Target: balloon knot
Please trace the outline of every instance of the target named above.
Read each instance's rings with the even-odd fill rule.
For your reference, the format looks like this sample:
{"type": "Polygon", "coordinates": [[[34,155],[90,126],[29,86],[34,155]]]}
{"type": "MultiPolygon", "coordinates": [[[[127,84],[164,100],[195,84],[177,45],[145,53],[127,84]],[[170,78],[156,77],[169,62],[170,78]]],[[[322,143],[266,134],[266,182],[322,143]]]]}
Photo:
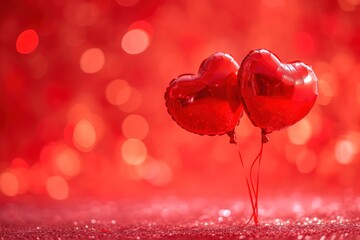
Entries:
{"type": "Polygon", "coordinates": [[[226,134],[230,137],[230,141],[228,141],[232,144],[236,144],[237,142],[236,141],[235,132],[233,131],[229,132],[226,134]]]}
{"type": "Polygon", "coordinates": [[[269,137],[268,139],[267,134],[263,129],[261,135],[262,133],[262,143],[265,143],[269,141],[269,137]]]}

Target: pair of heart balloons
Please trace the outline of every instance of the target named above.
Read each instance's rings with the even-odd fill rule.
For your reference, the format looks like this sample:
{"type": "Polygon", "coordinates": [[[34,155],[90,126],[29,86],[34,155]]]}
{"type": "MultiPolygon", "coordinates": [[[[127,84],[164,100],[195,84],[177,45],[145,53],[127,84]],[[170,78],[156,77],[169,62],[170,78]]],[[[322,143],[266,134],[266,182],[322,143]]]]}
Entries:
{"type": "Polygon", "coordinates": [[[244,109],[253,124],[262,129],[263,136],[275,130],[279,130],[294,124],[306,116],[315,103],[318,93],[317,78],[312,68],[301,62],[282,63],[277,56],[265,49],[258,49],[250,52],[243,60],[240,67],[230,54],[219,52],[215,53],[203,61],[197,74],[183,74],[172,80],[167,89],[165,95],[167,110],[174,120],[183,128],[194,133],[204,135],[221,135],[227,133],[230,137],[234,137],[234,130],[243,114],[244,109]]]}

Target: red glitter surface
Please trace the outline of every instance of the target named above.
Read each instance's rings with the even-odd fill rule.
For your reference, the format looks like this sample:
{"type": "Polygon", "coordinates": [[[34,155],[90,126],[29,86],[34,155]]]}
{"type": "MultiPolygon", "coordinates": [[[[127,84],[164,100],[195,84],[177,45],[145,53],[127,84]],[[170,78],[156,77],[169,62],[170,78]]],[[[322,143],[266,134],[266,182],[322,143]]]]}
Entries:
{"type": "MultiPolygon", "coordinates": [[[[1,227],[0,234],[3,239],[42,238],[68,238],[107,237],[102,235],[91,235],[85,226],[93,227],[97,233],[110,231],[109,236],[123,238],[170,238],[170,233],[184,239],[196,238],[276,238],[319,239],[354,238],[358,235],[359,189],[358,183],[360,134],[359,124],[360,84],[358,80],[360,73],[360,4],[358,0],[310,1],[291,0],[219,1],[85,0],[67,1],[14,0],[0,2],[0,200],[1,227]],[[319,80],[319,96],[313,108],[305,118],[288,128],[269,134],[270,141],[265,144],[260,172],[259,207],[259,227],[244,226],[251,210],[241,165],[236,147],[229,143],[229,136],[202,136],[188,132],[178,126],[167,112],[163,95],[172,78],[182,73],[196,73],[201,62],[216,51],[230,53],[239,64],[251,50],[259,48],[269,49],[285,62],[300,60],[313,68],[319,80]],[[144,214],[134,215],[134,208],[145,209],[157,204],[163,210],[167,203],[175,207],[183,197],[188,208],[197,211],[174,215],[174,219],[162,218],[160,210],[156,211],[151,221],[162,223],[159,228],[149,228],[142,221],[144,214]],[[92,201],[96,201],[99,208],[107,201],[114,201],[127,218],[122,222],[113,215],[93,216],[102,223],[90,226],[92,201]],[[223,225],[217,221],[219,209],[231,209],[231,219],[223,225]],[[208,230],[200,216],[213,206],[215,211],[208,214],[216,226],[208,230]],[[312,201],[307,195],[322,199],[316,211],[306,209],[312,201]],[[325,224],[306,226],[302,224],[315,216],[325,224]],[[75,232],[73,221],[79,221],[81,232],[75,232]],[[234,203],[239,203],[244,211],[235,212],[234,203]],[[303,209],[302,215],[286,209],[303,209]],[[76,215],[82,208],[85,214],[81,218],[76,215]],[[285,225],[277,227],[276,219],[285,225]],[[336,210],[329,210],[329,206],[336,206],[336,210]],[[196,198],[207,199],[196,203],[196,198]],[[60,217],[48,221],[51,216],[60,217]],[[117,223],[109,227],[113,219],[117,223]],[[176,201],[167,197],[176,196],[176,201]],[[193,226],[197,219],[199,226],[193,226]]],[[[260,149],[260,130],[244,115],[235,131],[244,162],[248,167],[260,149]]]]}
{"type": "Polygon", "coordinates": [[[359,202],[359,198],[310,197],[294,194],[286,196],[279,196],[262,201],[260,210],[263,216],[258,226],[244,224],[247,220],[244,215],[249,215],[250,211],[244,203],[244,199],[225,199],[212,200],[201,198],[181,199],[173,196],[149,201],[102,201],[92,200],[72,202],[70,205],[62,202],[55,207],[47,204],[31,203],[26,198],[26,204],[21,201],[4,205],[3,210],[0,214],[2,225],[0,232],[2,239],[301,239],[358,239],[360,234],[359,206],[355,207],[353,203],[359,202]]]}

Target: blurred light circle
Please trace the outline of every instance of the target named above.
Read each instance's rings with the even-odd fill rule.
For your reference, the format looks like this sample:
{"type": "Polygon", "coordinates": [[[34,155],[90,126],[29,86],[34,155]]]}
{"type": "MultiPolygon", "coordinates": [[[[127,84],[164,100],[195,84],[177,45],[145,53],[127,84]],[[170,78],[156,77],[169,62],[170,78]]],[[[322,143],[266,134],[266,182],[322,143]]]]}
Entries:
{"type": "Polygon", "coordinates": [[[96,132],[94,127],[92,123],[87,120],[80,120],[75,126],[73,136],[73,141],[76,147],[80,150],[84,152],[88,152],[92,150],[96,142],[96,132]]]}
{"type": "Polygon", "coordinates": [[[151,184],[155,186],[163,186],[169,183],[172,179],[172,171],[169,165],[165,162],[163,161],[153,160],[144,164],[144,168],[142,172],[142,178],[146,180],[151,184]]]}
{"type": "Polygon", "coordinates": [[[302,173],[308,173],[312,172],[315,168],[317,164],[317,158],[316,154],[312,151],[308,149],[304,149],[297,155],[296,160],[296,166],[299,172],[302,173]]]}
{"type": "Polygon", "coordinates": [[[140,92],[136,89],[135,88],[131,88],[131,93],[129,98],[127,101],[117,107],[123,112],[127,112],[126,113],[132,112],[138,109],[140,106],[142,102],[142,96],[140,92]]]}
{"type": "Polygon", "coordinates": [[[136,114],[131,114],[124,119],[122,123],[122,131],[125,137],[128,138],[144,139],[147,135],[149,130],[149,126],[148,122],[143,116],[136,114]]]}
{"type": "Polygon", "coordinates": [[[133,138],[129,138],[131,139],[128,139],[122,144],[121,149],[121,153],[123,158],[126,163],[133,165],[138,165],[142,164],[145,160],[147,156],[147,148],[146,146],[141,140],[133,138]]]}
{"type": "Polygon", "coordinates": [[[125,52],[132,55],[141,53],[146,50],[146,49],[149,45],[150,39],[149,40],[149,35],[144,30],[138,29],[132,29],[125,33],[125,34],[122,39],[121,44],[122,47],[125,52]]]}
{"type": "Polygon", "coordinates": [[[54,157],[55,165],[56,169],[62,173],[63,174],[69,176],[74,176],[78,174],[80,172],[81,168],[81,162],[79,154],[74,150],[68,147],[60,147],[60,148],[56,153],[54,157]]]}
{"type": "Polygon", "coordinates": [[[105,63],[105,56],[102,50],[98,48],[92,48],[88,49],[81,55],[80,60],[80,67],[83,72],[88,73],[95,73],[101,70],[103,67],[105,63]]]}
{"type": "Polygon", "coordinates": [[[220,215],[218,216],[225,217],[230,217],[231,215],[231,210],[227,209],[220,209],[218,213],[220,215]]]}
{"type": "Polygon", "coordinates": [[[64,200],[68,198],[69,192],[69,188],[68,184],[64,178],[57,176],[50,176],[46,181],[46,188],[48,195],[52,198],[56,200],[64,200]]]}
{"type": "Polygon", "coordinates": [[[328,105],[330,102],[333,96],[333,91],[329,83],[328,82],[321,79],[318,80],[318,85],[319,93],[318,97],[316,101],[317,104],[322,105],[328,105]]]}
{"type": "Polygon", "coordinates": [[[338,162],[342,164],[347,164],[351,163],[354,159],[355,156],[358,152],[358,148],[352,141],[348,140],[340,140],[336,143],[335,148],[335,157],[337,161],[338,162]]]}
{"type": "Polygon", "coordinates": [[[35,30],[31,29],[29,29],[24,31],[17,37],[16,44],[16,48],[19,53],[24,54],[28,54],[32,52],[37,48],[39,40],[38,35],[35,30]]]}
{"type": "Polygon", "coordinates": [[[298,145],[302,145],[308,142],[308,141],[311,137],[313,132],[312,127],[309,121],[305,118],[296,124],[287,129],[287,132],[289,140],[294,144],[298,145]]]}
{"type": "Polygon", "coordinates": [[[285,156],[288,161],[294,163],[296,162],[296,155],[297,157],[299,153],[302,149],[302,146],[293,144],[289,142],[283,146],[285,156]]]}
{"type": "Polygon", "coordinates": [[[111,81],[107,86],[105,91],[105,95],[108,102],[114,105],[119,105],[123,104],[128,101],[131,95],[132,90],[128,83],[126,81],[119,79],[118,79],[111,81]]]}
{"type": "MultiPolygon", "coordinates": [[[[344,75],[348,74],[349,72],[353,71],[353,68],[355,68],[355,61],[354,57],[351,53],[339,50],[337,53],[336,52],[332,58],[331,63],[331,64],[333,68],[337,73],[337,74],[344,75]]],[[[334,76],[336,80],[336,78],[338,76],[334,76]]]]}
{"type": "Polygon", "coordinates": [[[140,1],[138,0],[116,0],[117,3],[121,6],[126,7],[130,7],[134,5],[140,1]]]}
{"type": "Polygon", "coordinates": [[[11,172],[3,172],[0,176],[0,189],[3,194],[10,197],[16,196],[18,194],[20,186],[19,180],[15,174],[11,172]]]}

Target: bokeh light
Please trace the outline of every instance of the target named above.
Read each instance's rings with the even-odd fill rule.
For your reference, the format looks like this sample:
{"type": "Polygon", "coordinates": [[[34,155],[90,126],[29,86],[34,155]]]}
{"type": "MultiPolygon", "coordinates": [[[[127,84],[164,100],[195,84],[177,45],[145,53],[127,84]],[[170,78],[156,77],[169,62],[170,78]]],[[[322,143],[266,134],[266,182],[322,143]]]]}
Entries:
{"type": "Polygon", "coordinates": [[[312,134],[312,127],[310,123],[307,119],[303,119],[303,120],[299,122],[290,128],[287,129],[287,131],[290,142],[297,145],[302,145],[306,143],[310,138],[312,134]]]}
{"type": "Polygon", "coordinates": [[[0,174],[0,189],[3,194],[10,197],[13,197],[17,195],[19,191],[19,181],[17,177],[14,173],[10,172],[4,172],[0,174]]]}
{"type": "Polygon", "coordinates": [[[28,54],[33,52],[37,47],[39,42],[39,38],[37,32],[33,29],[29,29],[20,33],[16,41],[16,48],[19,53],[24,54],[28,54]]]}
{"type": "Polygon", "coordinates": [[[90,48],[83,52],[80,59],[80,67],[83,72],[88,73],[95,73],[101,70],[103,67],[105,63],[105,56],[102,50],[98,48],[90,48]]]}
{"type": "Polygon", "coordinates": [[[138,165],[142,164],[145,160],[147,156],[147,148],[146,146],[141,140],[133,138],[129,138],[131,139],[128,139],[122,144],[121,149],[121,153],[123,158],[126,163],[133,165],[138,165]]]}
{"type": "Polygon", "coordinates": [[[150,43],[150,41],[148,33],[141,29],[132,29],[125,33],[125,34],[122,39],[121,44],[122,47],[125,52],[129,54],[137,54],[141,53],[146,50],[150,43]]]}
{"type": "Polygon", "coordinates": [[[358,151],[358,146],[353,143],[352,141],[348,140],[340,140],[336,143],[335,150],[335,156],[337,161],[342,164],[347,164],[351,163],[354,159],[354,158],[358,151]]]}
{"type": "Polygon", "coordinates": [[[119,105],[118,108],[123,112],[128,113],[136,111],[140,106],[142,103],[143,98],[141,94],[137,89],[133,88],[131,88],[131,92],[129,97],[125,103],[119,105]]]}
{"type": "Polygon", "coordinates": [[[75,145],[78,149],[82,151],[87,152],[92,150],[96,142],[96,132],[94,127],[92,123],[87,120],[80,120],[75,126],[73,136],[73,141],[75,145]]]}
{"type": "Polygon", "coordinates": [[[317,104],[322,105],[328,105],[330,102],[333,96],[333,92],[331,87],[329,83],[328,82],[321,79],[320,78],[318,82],[319,88],[319,96],[317,100],[317,104]]]}
{"type": "Polygon", "coordinates": [[[312,172],[315,168],[317,164],[317,158],[316,154],[312,151],[308,149],[304,149],[300,151],[300,152],[296,157],[296,166],[299,172],[302,173],[308,173],[312,172]]]}
{"type": "Polygon", "coordinates": [[[172,171],[170,167],[166,162],[157,160],[147,161],[144,165],[142,169],[141,177],[146,180],[151,184],[155,186],[163,186],[168,184],[172,179],[172,171]]]}
{"type": "Polygon", "coordinates": [[[132,89],[126,81],[119,79],[117,79],[112,81],[107,85],[105,95],[109,103],[113,104],[114,105],[121,105],[127,102],[130,98],[132,89]]]}
{"type": "Polygon", "coordinates": [[[81,162],[79,154],[74,150],[69,147],[64,146],[60,146],[55,153],[54,157],[54,162],[56,169],[57,170],[63,174],[67,176],[75,176],[80,172],[81,168],[81,162]]]}
{"type": "Polygon", "coordinates": [[[52,199],[59,200],[64,200],[68,198],[69,194],[69,188],[68,184],[65,179],[59,176],[50,176],[46,181],[46,189],[48,194],[52,199]]]}
{"type": "Polygon", "coordinates": [[[122,131],[125,137],[128,138],[144,139],[147,135],[149,131],[149,125],[147,121],[143,116],[136,114],[131,114],[124,119],[122,123],[122,131]]]}
{"type": "MultiPolygon", "coordinates": [[[[69,199],[73,196],[114,197],[132,197],[171,193],[188,196],[196,195],[235,196],[245,194],[239,184],[243,178],[236,145],[229,143],[228,136],[202,136],[190,133],[178,126],[167,112],[164,99],[164,93],[170,81],[180,74],[197,72],[202,61],[214,52],[221,51],[231,54],[239,64],[252,49],[265,48],[273,52],[284,62],[302,61],[313,68],[318,78],[319,94],[315,105],[305,118],[293,125],[269,134],[270,141],[264,145],[260,179],[267,179],[260,182],[261,192],[286,191],[296,185],[300,191],[312,190],[321,192],[330,186],[334,189],[348,188],[355,192],[360,190],[356,174],[360,167],[359,154],[360,139],[359,128],[360,85],[358,80],[360,73],[360,30],[360,0],[314,1],[305,3],[299,0],[211,1],[176,0],[172,1],[118,0],[112,1],[92,1],[78,0],[61,3],[57,1],[44,1],[33,4],[28,1],[5,1],[0,11],[0,43],[2,50],[0,57],[0,133],[0,197],[10,198],[9,201],[29,195],[40,198],[69,199]]],[[[260,131],[244,114],[235,130],[239,148],[245,165],[249,165],[259,151],[260,131]]]]}

